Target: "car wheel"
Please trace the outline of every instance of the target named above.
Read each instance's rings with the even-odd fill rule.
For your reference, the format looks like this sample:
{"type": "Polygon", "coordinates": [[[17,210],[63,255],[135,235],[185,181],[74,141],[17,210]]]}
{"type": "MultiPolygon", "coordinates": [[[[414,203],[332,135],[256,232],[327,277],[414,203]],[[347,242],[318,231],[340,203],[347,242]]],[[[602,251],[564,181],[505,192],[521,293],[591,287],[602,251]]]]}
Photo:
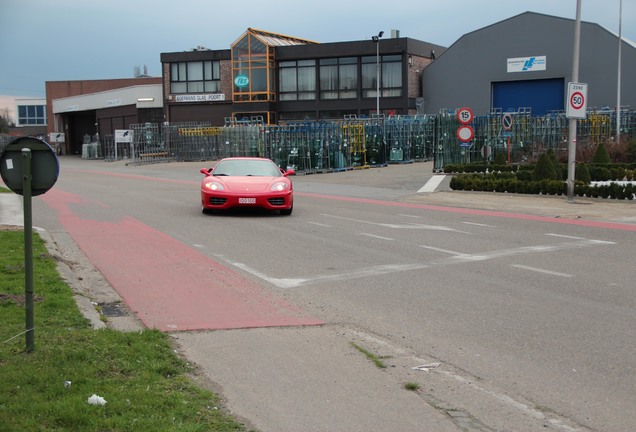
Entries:
{"type": "Polygon", "coordinates": [[[292,214],[293,208],[293,203],[292,206],[288,209],[280,210],[280,214],[283,215],[287,216],[292,214]]]}
{"type": "Polygon", "coordinates": [[[213,212],[213,210],[205,208],[205,206],[204,208],[203,206],[201,210],[203,214],[212,214],[213,212]]]}

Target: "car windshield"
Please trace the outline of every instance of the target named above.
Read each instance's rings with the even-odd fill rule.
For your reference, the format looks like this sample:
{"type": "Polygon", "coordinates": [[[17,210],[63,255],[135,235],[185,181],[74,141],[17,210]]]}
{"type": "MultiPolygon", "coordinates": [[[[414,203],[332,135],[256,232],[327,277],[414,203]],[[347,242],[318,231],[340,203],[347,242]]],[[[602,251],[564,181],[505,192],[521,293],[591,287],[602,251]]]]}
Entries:
{"type": "Polygon", "coordinates": [[[278,177],[282,175],[280,169],[273,162],[266,160],[222,160],[217,164],[212,173],[213,176],[265,176],[278,177]]]}

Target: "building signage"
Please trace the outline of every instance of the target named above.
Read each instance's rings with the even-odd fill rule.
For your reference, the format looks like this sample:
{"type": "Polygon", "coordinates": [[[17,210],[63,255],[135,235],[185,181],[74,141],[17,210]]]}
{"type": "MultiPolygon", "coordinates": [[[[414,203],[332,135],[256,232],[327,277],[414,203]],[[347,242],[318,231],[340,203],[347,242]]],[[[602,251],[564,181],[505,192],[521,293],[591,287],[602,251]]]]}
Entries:
{"type": "Polygon", "coordinates": [[[221,93],[217,93],[213,94],[193,94],[175,95],[175,102],[198,102],[221,101],[225,101],[225,94],[221,93]]]}
{"type": "Polygon", "coordinates": [[[132,130],[128,130],[116,129],[115,132],[115,142],[118,143],[130,143],[132,142],[133,132],[132,130]]]}
{"type": "Polygon", "coordinates": [[[547,61],[545,56],[535,56],[531,57],[509,58],[507,60],[507,73],[522,72],[542,71],[546,70],[547,61]]]}
{"type": "Polygon", "coordinates": [[[237,87],[242,88],[247,87],[249,83],[249,79],[247,75],[243,74],[239,74],[238,76],[237,74],[234,80],[234,83],[237,87]]]}

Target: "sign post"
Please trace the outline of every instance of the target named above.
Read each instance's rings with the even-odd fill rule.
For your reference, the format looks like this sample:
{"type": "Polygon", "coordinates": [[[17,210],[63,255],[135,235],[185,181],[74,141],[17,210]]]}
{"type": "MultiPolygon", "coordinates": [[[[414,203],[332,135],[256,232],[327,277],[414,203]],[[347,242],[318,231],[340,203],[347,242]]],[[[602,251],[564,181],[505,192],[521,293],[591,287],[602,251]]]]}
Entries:
{"type": "Polygon", "coordinates": [[[511,131],[513,124],[513,116],[509,113],[505,113],[502,117],[502,125],[504,129],[507,133],[507,162],[509,167],[511,164],[511,135],[510,131],[511,131]]]}
{"type": "Polygon", "coordinates": [[[45,142],[39,139],[30,137],[23,137],[14,140],[8,144],[0,156],[0,174],[5,184],[14,192],[23,196],[24,230],[25,276],[26,342],[26,352],[33,352],[35,343],[34,322],[33,272],[32,231],[32,197],[47,192],[55,183],[59,174],[59,162],[53,149],[45,142]]]}

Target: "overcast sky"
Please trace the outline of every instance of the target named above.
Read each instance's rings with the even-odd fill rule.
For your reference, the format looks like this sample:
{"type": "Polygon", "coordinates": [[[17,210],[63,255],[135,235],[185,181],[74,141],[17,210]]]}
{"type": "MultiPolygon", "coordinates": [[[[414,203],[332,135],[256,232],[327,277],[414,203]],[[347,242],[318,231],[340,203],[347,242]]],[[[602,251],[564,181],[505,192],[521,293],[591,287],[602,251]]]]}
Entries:
{"type": "MultiPolygon", "coordinates": [[[[572,19],[576,17],[576,0],[445,0],[359,1],[245,0],[239,1],[182,0],[0,0],[0,95],[40,98],[45,97],[45,81],[126,78],[133,77],[136,65],[142,69],[147,66],[149,75],[161,76],[160,53],[186,51],[200,45],[212,49],[226,49],[250,27],[322,42],[365,40],[383,30],[388,37],[393,29],[400,30],[400,37],[409,37],[448,47],[464,34],[528,11],[572,19]]],[[[581,17],[583,21],[596,23],[615,33],[619,31],[619,0],[582,0],[581,17]]],[[[636,42],[636,0],[622,0],[622,36],[636,42]]]]}

